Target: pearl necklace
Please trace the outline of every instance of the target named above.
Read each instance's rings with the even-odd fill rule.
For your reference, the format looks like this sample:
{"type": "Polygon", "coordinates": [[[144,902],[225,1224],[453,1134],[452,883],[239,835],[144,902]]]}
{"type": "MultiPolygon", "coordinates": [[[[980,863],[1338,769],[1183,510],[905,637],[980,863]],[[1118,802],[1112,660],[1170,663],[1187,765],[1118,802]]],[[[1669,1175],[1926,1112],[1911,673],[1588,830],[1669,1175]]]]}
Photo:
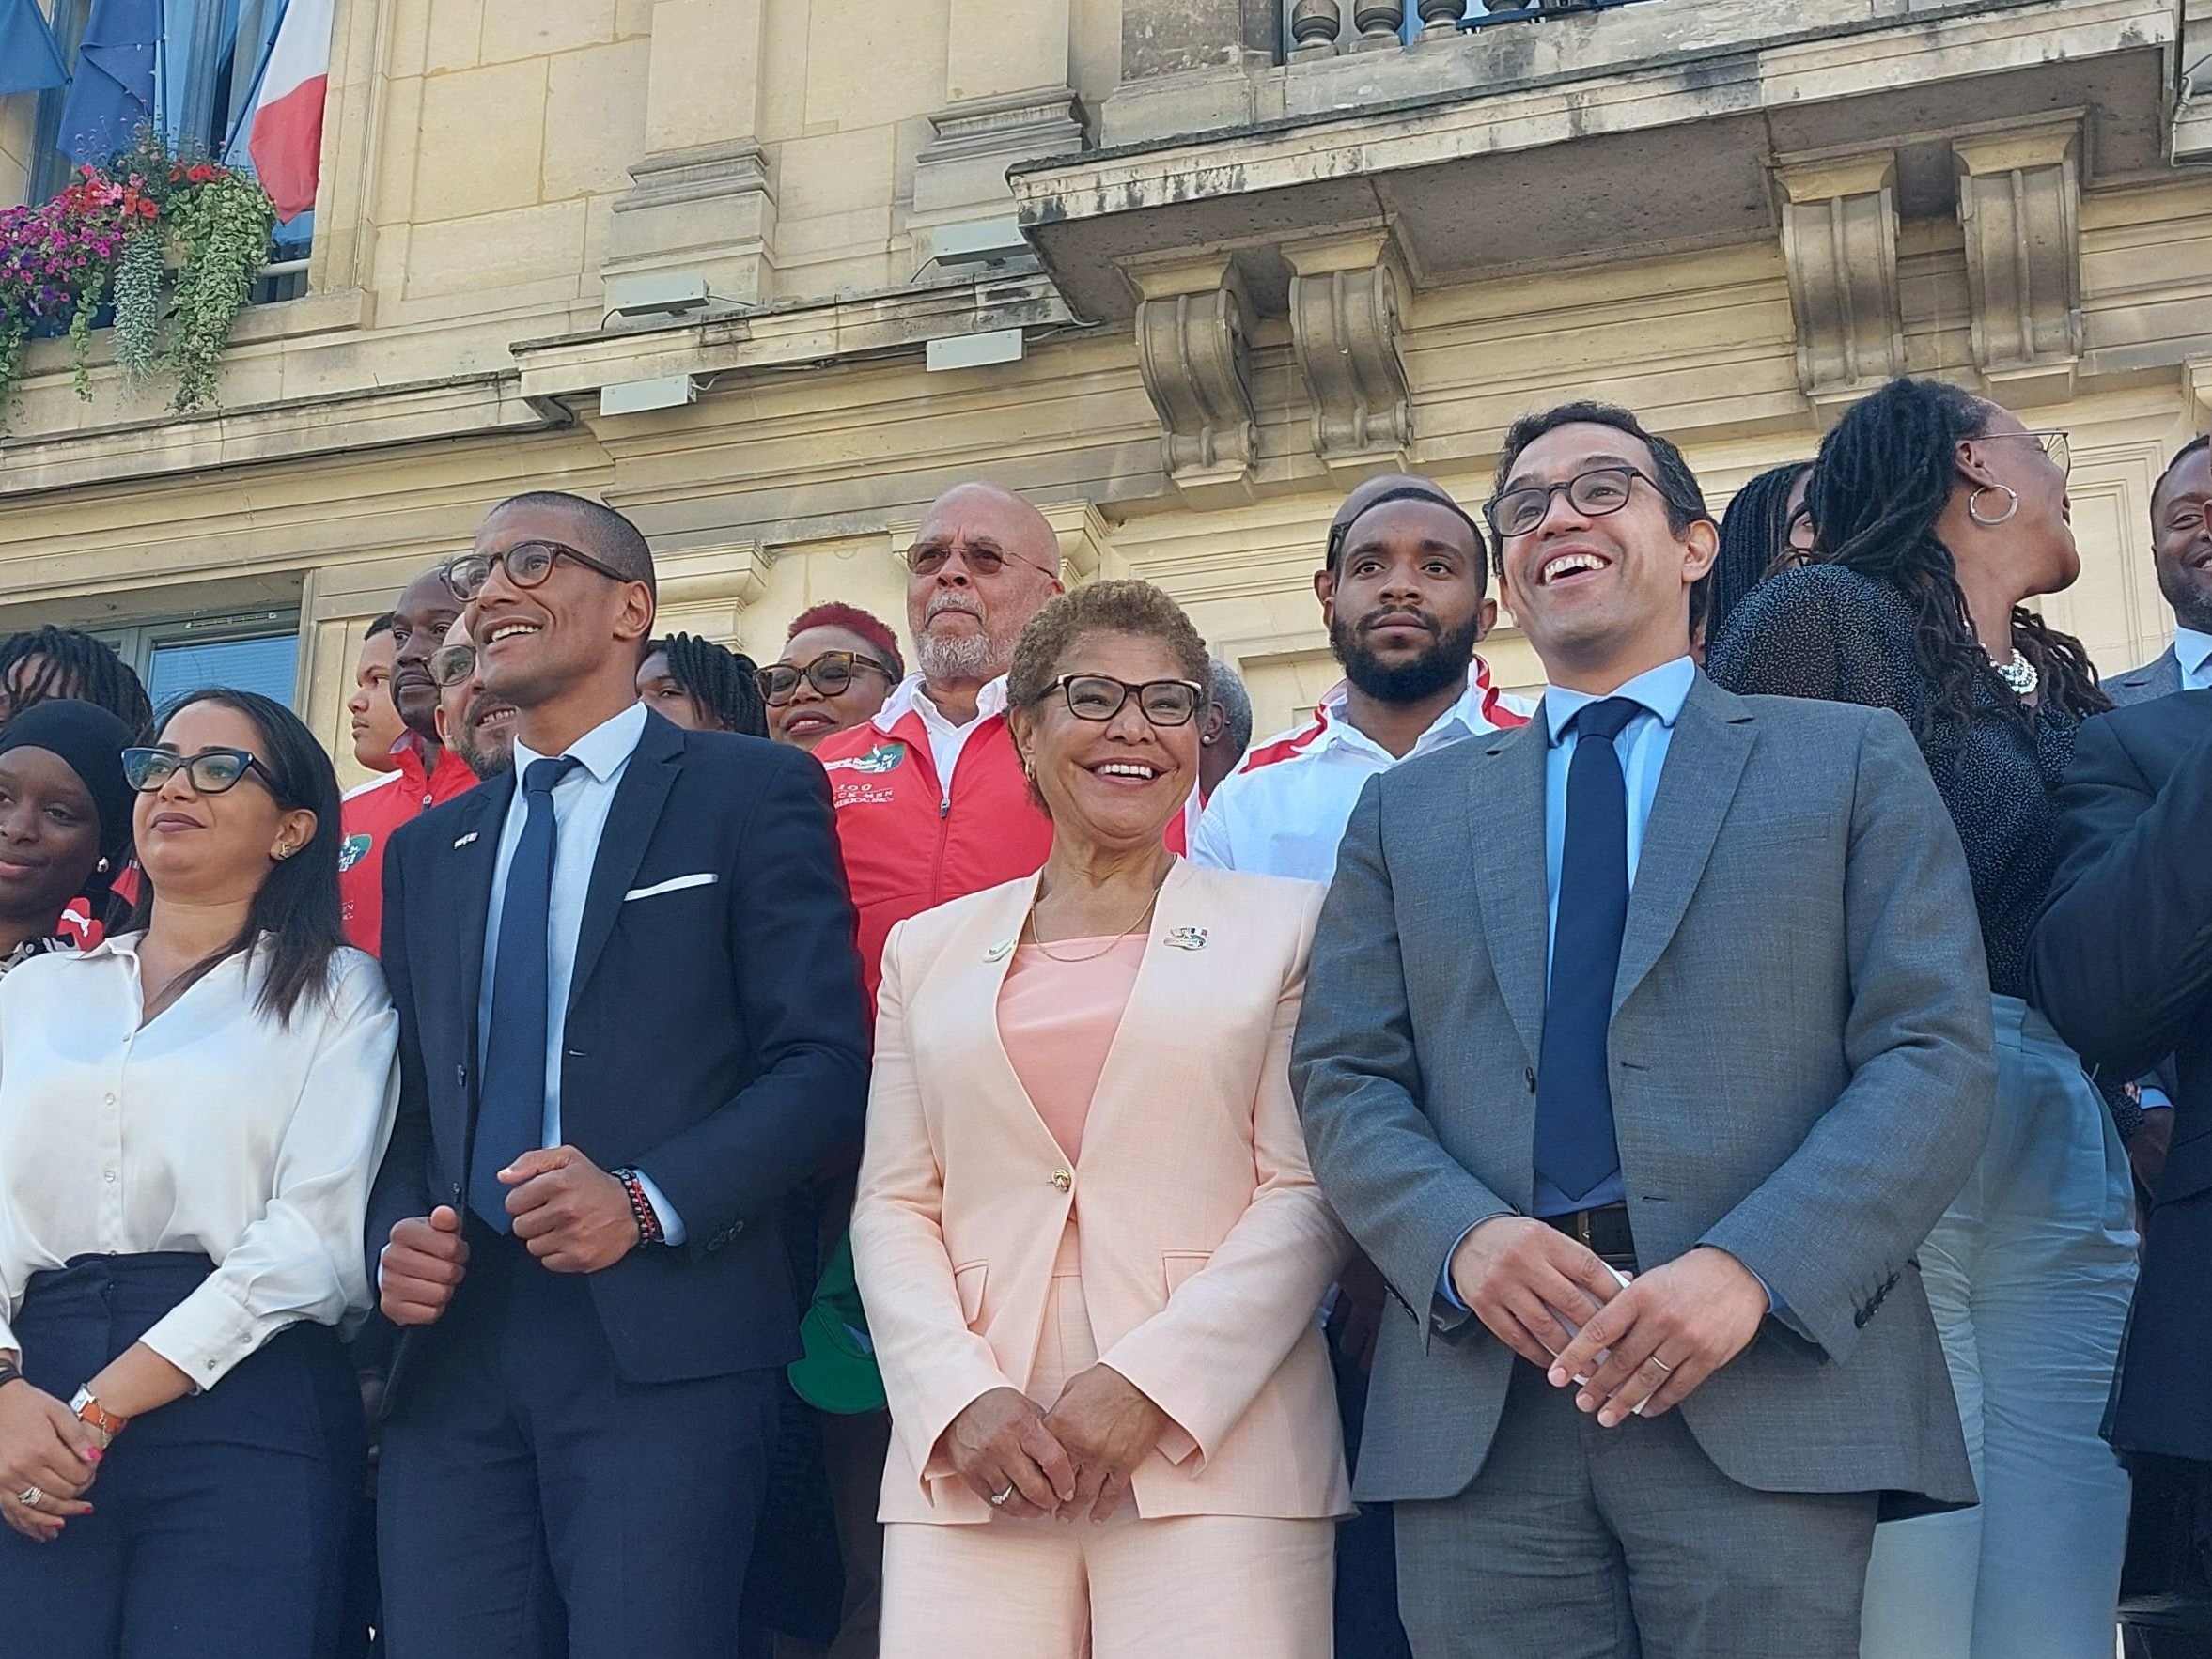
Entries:
{"type": "Polygon", "coordinates": [[[2016,646],[2008,662],[1992,662],[1992,667],[1998,675],[2016,695],[2024,698],[2033,695],[2040,686],[2040,674],[2016,646]]]}

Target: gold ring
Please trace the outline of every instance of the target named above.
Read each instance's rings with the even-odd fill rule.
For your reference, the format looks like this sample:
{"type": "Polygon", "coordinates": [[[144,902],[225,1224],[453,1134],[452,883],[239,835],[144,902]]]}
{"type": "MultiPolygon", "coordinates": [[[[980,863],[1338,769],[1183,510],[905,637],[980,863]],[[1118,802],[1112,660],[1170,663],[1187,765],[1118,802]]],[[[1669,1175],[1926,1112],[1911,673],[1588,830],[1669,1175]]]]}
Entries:
{"type": "Polygon", "coordinates": [[[1656,1355],[1650,1357],[1649,1363],[1657,1367],[1664,1373],[1670,1373],[1675,1367],[1659,1358],[1656,1355]]]}
{"type": "Polygon", "coordinates": [[[41,1502],[45,1495],[40,1487],[34,1484],[24,1489],[18,1496],[18,1500],[23,1507],[34,1509],[41,1502]]]}

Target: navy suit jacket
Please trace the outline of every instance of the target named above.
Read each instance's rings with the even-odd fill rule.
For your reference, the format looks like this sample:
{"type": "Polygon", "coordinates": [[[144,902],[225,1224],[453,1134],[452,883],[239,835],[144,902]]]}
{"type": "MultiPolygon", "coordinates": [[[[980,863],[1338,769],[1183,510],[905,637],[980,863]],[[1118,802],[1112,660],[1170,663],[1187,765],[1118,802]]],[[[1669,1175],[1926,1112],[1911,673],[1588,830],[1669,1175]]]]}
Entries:
{"type": "MultiPolygon", "coordinates": [[[[597,855],[580,931],[563,1047],[561,1135],[602,1170],[632,1165],[647,1175],[685,1221],[685,1245],[638,1248],[588,1280],[619,1376],[632,1383],[664,1382],[784,1365],[800,1353],[794,1287],[776,1219],[784,1197],[826,1163],[853,1153],[861,1137],[867,1082],[866,1026],[853,924],[824,774],[808,754],[752,737],[684,731],[652,715],[619,783],[597,855]]],[[[383,962],[400,1020],[402,1087],[397,1127],[370,1200],[366,1246],[371,1270],[394,1223],[446,1203],[466,1214],[465,1185],[478,1103],[477,1012],[493,862],[515,785],[511,776],[491,782],[404,826],[386,849],[383,962]]],[[[397,1394],[413,1347],[437,1340],[438,1325],[409,1331],[395,1365],[391,1392],[397,1394]]]]}

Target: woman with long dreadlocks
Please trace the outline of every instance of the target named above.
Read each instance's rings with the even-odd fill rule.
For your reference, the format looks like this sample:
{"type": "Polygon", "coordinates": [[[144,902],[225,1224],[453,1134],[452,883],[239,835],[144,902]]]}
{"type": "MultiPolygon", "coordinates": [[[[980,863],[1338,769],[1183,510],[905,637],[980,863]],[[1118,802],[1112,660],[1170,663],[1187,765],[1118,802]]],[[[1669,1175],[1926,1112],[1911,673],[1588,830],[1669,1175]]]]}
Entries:
{"type": "Polygon", "coordinates": [[[720,730],[763,737],[768,736],[766,707],[756,684],[757,667],[750,658],[698,636],[679,633],[651,642],[637,675],[638,693],[647,706],[688,730],[720,730]]]}
{"type": "Polygon", "coordinates": [[[1982,1497],[1979,1508],[1882,1527],[1867,1581],[1865,1658],[2064,1659],[2111,1652],[2128,1506],[2128,1479],[2098,1434],[2136,1271],[2129,1168],[2114,1124],[2074,1054],[2025,998],[2027,938],[2052,876],[2055,790],[2082,721],[2109,706],[2080,643],[2047,627],[2024,601],[2069,587],[2080,569],[2069,519],[2065,434],[2032,431],[2005,410],[1945,383],[1897,380],[1854,407],[1822,443],[1810,489],[1816,563],[1778,576],[1745,597],[1715,647],[1710,673],[1728,689],[1889,705],[1910,723],[1968,852],[1989,968],[2000,1062],[1998,1110],[1981,1164],[1918,1256],[1942,1335],[1982,1497]]]}
{"type": "Polygon", "coordinates": [[[139,675],[105,643],[81,630],[47,626],[0,638],[0,724],[50,699],[72,699],[103,708],[124,721],[135,742],[150,738],[154,711],[139,675]]]}

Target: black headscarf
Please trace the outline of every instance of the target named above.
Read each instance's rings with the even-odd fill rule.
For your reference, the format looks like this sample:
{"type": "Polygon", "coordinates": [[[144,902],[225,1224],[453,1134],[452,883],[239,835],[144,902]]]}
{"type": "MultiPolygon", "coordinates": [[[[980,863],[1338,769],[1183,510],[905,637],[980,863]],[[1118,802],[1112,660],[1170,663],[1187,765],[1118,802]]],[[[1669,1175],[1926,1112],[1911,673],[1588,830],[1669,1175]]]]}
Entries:
{"type": "Polygon", "coordinates": [[[0,753],[22,748],[38,748],[55,754],[76,773],[92,798],[99,820],[101,850],[108,867],[91,877],[86,896],[98,904],[126,861],[132,841],[135,793],[125,780],[120,754],[135,736],[119,718],[91,704],[73,700],[50,700],[34,705],[0,728],[0,753]]]}

